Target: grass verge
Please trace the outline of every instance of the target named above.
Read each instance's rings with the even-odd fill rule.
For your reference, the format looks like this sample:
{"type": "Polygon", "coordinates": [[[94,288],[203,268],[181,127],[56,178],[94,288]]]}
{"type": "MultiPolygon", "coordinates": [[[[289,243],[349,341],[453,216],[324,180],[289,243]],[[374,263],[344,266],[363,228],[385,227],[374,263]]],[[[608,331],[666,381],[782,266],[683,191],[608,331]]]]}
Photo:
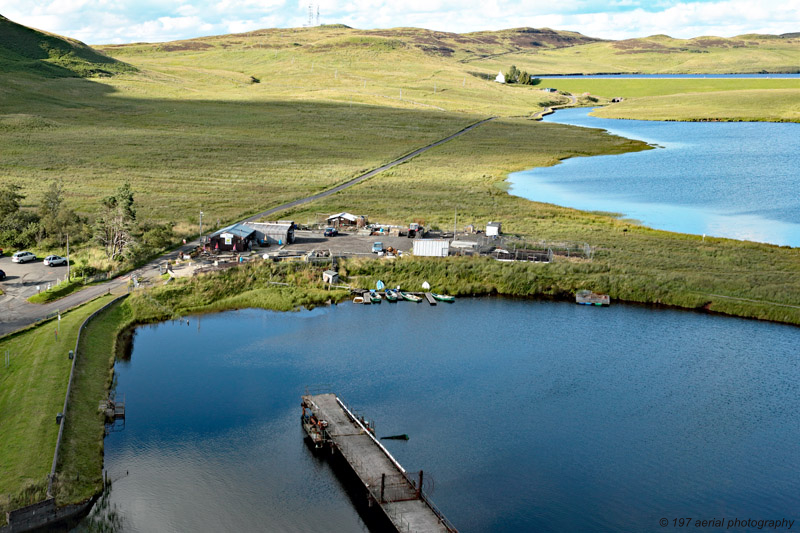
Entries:
{"type": "Polygon", "coordinates": [[[81,307],[63,314],[60,326],[56,320],[0,339],[0,354],[10,353],[10,366],[0,365],[0,419],[2,423],[2,445],[0,449],[0,515],[5,521],[5,511],[37,501],[45,494],[58,432],[55,416],[63,407],[71,363],[67,356],[69,350],[74,349],[79,327],[90,314],[109,301],[110,297],[101,297],[81,307]],[[61,331],[56,338],[57,326],[61,331]]]}
{"type": "Polygon", "coordinates": [[[98,409],[99,402],[106,398],[113,379],[113,365],[118,334],[121,328],[130,318],[130,309],[118,301],[90,321],[81,337],[66,421],[60,453],[54,492],[59,504],[77,503],[93,496],[102,485],[104,421],[103,415],[98,409]]]}
{"type": "Polygon", "coordinates": [[[84,288],[86,286],[82,283],[82,279],[76,279],[65,282],[61,282],[50,289],[43,291],[28,298],[27,301],[36,304],[42,304],[51,302],[67,296],[84,288]]]}

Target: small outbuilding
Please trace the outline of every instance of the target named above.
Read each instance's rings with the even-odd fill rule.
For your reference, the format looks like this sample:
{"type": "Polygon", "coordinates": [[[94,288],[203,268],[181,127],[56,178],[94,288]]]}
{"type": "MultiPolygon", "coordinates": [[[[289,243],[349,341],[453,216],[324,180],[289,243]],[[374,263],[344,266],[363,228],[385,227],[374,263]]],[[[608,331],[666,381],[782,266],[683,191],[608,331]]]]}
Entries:
{"type": "Polygon", "coordinates": [[[367,223],[367,216],[357,216],[347,212],[342,212],[330,216],[325,219],[328,226],[340,228],[341,227],[364,227],[367,223]]]}
{"type": "Polygon", "coordinates": [[[209,236],[209,246],[212,251],[229,251],[242,252],[250,249],[255,238],[256,232],[252,227],[237,223],[221,229],[209,236]]]}
{"type": "Polygon", "coordinates": [[[449,254],[449,248],[450,244],[448,240],[442,239],[415,239],[413,245],[413,255],[421,257],[447,257],[449,254]]]}
{"type": "Polygon", "coordinates": [[[496,77],[495,80],[498,83],[505,84],[506,82],[506,80],[504,75],[501,70],[496,77]]]}
{"type": "Polygon", "coordinates": [[[329,284],[339,284],[339,276],[337,271],[333,270],[327,270],[323,272],[323,282],[329,284]]]}
{"type": "Polygon", "coordinates": [[[489,222],[486,227],[486,236],[490,237],[493,236],[499,236],[501,233],[501,222],[489,222]]]}
{"type": "Polygon", "coordinates": [[[282,245],[294,243],[295,239],[295,225],[293,221],[287,220],[286,221],[270,222],[249,222],[245,224],[256,231],[256,239],[259,244],[263,246],[274,244],[282,245]]]}

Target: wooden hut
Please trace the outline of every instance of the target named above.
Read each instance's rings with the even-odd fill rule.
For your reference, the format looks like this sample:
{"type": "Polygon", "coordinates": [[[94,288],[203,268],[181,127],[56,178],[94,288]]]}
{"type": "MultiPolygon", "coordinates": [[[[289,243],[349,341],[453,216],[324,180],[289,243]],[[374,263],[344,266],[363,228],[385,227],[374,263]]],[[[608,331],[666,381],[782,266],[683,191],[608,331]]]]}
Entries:
{"type": "Polygon", "coordinates": [[[243,224],[235,224],[222,229],[210,235],[208,245],[211,251],[228,252],[228,251],[243,252],[250,249],[256,233],[254,229],[243,224]]]}

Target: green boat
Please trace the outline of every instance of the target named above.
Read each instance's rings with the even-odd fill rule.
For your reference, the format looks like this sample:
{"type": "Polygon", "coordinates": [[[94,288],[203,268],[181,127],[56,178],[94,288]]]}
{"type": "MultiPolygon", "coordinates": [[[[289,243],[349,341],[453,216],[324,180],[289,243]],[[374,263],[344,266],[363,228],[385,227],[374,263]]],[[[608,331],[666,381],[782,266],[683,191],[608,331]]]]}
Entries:
{"type": "Polygon", "coordinates": [[[370,302],[374,304],[378,303],[377,304],[381,303],[382,299],[381,295],[373,290],[371,290],[369,294],[370,302]]]}
{"type": "Polygon", "coordinates": [[[404,300],[412,302],[418,303],[422,301],[422,297],[417,296],[409,293],[403,292],[401,290],[400,295],[404,300]]]}
{"type": "Polygon", "coordinates": [[[393,289],[386,289],[384,293],[386,300],[390,302],[397,302],[398,298],[398,296],[393,289]]]}
{"type": "Polygon", "coordinates": [[[450,303],[452,303],[456,300],[454,296],[438,294],[436,293],[431,293],[434,299],[438,301],[450,303]]]}

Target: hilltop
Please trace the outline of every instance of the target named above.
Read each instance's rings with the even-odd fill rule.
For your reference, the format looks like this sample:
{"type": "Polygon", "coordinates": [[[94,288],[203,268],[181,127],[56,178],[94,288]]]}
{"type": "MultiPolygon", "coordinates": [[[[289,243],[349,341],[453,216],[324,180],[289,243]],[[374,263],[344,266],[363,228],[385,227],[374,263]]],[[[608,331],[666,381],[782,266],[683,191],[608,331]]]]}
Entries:
{"type": "Polygon", "coordinates": [[[117,73],[135,71],[134,67],[109,57],[76,40],[30,28],[16,23],[0,15],[0,71],[6,72],[29,73],[46,77],[72,77],[109,76],[117,73]]]}

